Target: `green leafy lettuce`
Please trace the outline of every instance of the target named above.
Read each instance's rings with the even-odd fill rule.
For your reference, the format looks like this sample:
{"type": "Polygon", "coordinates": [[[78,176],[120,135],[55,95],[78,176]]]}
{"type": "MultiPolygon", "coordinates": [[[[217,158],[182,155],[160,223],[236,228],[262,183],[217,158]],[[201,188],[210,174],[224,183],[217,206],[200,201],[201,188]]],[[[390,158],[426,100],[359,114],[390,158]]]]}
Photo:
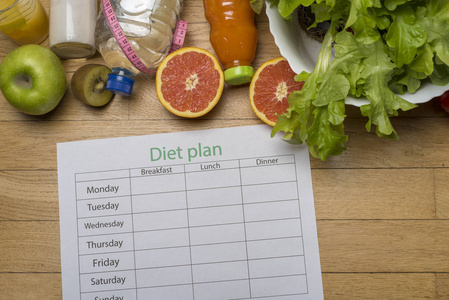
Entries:
{"type": "MultiPolygon", "coordinates": [[[[398,95],[407,91],[412,93],[418,90],[423,80],[430,80],[433,84],[444,85],[449,84],[449,1],[444,0],[270,0],[270,5],[276,5],[280,14],[286,19],[291,19],[292,14],[299,5],[310,6],[315,14],[316,22],[311,27],[325,20],[331,24],[322,44],[315,68],[311,73],[303,72],[296,76],[296,80],[306,82],[301,90],[293,92],[289,97],[289,107],[286,113],[280,116],[272,132],[272,136],[281,131],[285,133],[284,140],[296,144],[307,143],[311,154],[325,161],[329,155],[339,155],[346,149],[344,145],[348,138],[344,132],[345,100],[348,96],[368,99],[369,103],[361,106],[361,114],[369,119],[365,127],[368,132],[374,126],[378,136],[393,139],[399,138],[390,121],[390,117],[397,116],[399,110],[405,111],[417,107],[398,95]]],[[[251,0],[251,5],[261,10],[263,6],[263,0],[251,0]]]]}

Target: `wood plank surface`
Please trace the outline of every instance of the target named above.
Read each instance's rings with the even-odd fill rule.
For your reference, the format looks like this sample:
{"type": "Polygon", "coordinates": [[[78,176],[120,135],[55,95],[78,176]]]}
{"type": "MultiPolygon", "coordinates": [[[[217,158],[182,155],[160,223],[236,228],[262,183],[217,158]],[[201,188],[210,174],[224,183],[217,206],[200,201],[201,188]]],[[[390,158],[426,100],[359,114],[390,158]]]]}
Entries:
{"type": "Polygon", "coordinates": [[[389,299],[393,300],[430,299],[436,299],[435,284],[435,275],[429,273],[425,274],[421,273],[417,274],[409,273],[395,274],[389,273],[365,274],[355,273],[335,274],[323,273],[323,282],[325,294],[325,299],[343,300],[356,299],[385,300],[389,299]]]}
{"type": "MultiPolygon", "coordinates": [[[[389,273],[371,274],[347,273],[343,274],[323,273],[323,282],[325,293],[325,299],[344,300],[353,299],[382,300],[436,299],[437,295],[442,299],[448,299],[449,295],[448,285],[436,291],[435,288],[435,283],[447,283],[449,279],[447,275],[437,275],[435,281],[435,275],[430,273],[426,274],[393,274],[389,273]]],[[[60,300],[63,296],[60,288],[61,282],[60,275],[52,273],[48,274],[34,273],[16,273],[12,274],[0,274],[0,300],[20,299],[35,300],[60,300]],[[4,284],[7,280],[11,285],[4,284]]]]}
{"type": "Polygon", "coordinates": [[[435,192],[436,210],[436,214],[437,218],[442,219],[449,219],[449,170],[445,168],[440,169],[435,169],[435,192]]]}
{"type": "MultiPolygon", "coordinates": [[[[323,162],[311,157],[312,174],[325,299],[449,299],[449,157],[448,114],[441,109],[438,99],[430,100],[407,112],[401,112],[392,122],[401,139],[395,141],[378,138],[373,129],[368,133],[365,128],[366,118],[362,117],[358,107],[346,106],[345,130],[349,137],[346,153],[323,162]]],[[[176,117],[163,108],[156,97],[154,75],[141,75],[136,77],[135,89],[131,97],[115,96],[111,103],[101,108],[88,107],[75,99],[69,86],[59,106],[53,112],[41,117],[24,115],[10,106],[0,93],[0,278],[0,300],[19,299],[62,299],[61,281],[59,221],[56,145],[62,142],[82,140],[263,124],[254,114],[249,104],[248,85],[236,87],[226,86],[219,104],[208,114],[198,119],[189,120],[176,117]]],[[[206,21],[201,0],[185,0],[181,18],[190,22],[185,45],[199,47],[215,53],[209,41],[209,26],[206,21]]],[[[257,68],[266,61],[281,55],[271,34],[266,13],[256,16],[259,37],[257,52],[253,65],[257,68]]],[[[79,67],[86,63],[105,63],[98,53],[86,60],[62,60],[69,81],[79,67]]],[[[18,46],[0,33],[0,63],[7,54],[18,46]]],[[[50,0],[41,0],[48,13],[50,0]]],[[[48,48],[48,39],[41,44],[48,48]]]]}
{"type": "Polygon", "coordinates": [[[449,229],[449,220],[353,220],[323,221],[317,220],[322,269],[323,272],[362,272],[379,272],[386,273],[391,272],[396,273],[447,272],[449,265],[449,240],[447,236],[449,229]]]}
{"type": "Polygon", "coordinates": [[[31,300],[58,300],[62,299],[61,280],[60,274],[56,273],[12,273],[8,274],[0,273],[0,300],[22,299],[31,300]]]}
{"type": "Polygon", "coordinates": [[[39,221],[35,222],[15,221],[0,221],[0,234],[2,241],[0,248],[2,254],[0,257],[0,270],[5,273],[30,272],[34,273],[37,272],[45,273],[54,272],[60,272],[59,222],[55,221],[39,221]]]}
{"type": "MultiPolygon", "coordinates": [[[[447,191],[447,172],[437,169],[434,174],[433,169],[409,169],[406,174],[400,169],[312,169],[312,176],[317,220],[343,220],[347,219],[356,220],[383,219],[413,220],[436,219],[436,211],[434,193],[437,195],[438,219],[448,219],[447,191]],[[381,181],[383,189],[377,188],[381,181]],[[434,188],[434,179],[436,183],[434,188]]],[[[18,170],[0,172],[0,220],[32,220],[36,221],[59,220],[58,206],[57,175],[56,170],[18,170]]]]}
{"type": "Polygon", "coordinates": [[[446,300],[449,299],[449,274],[437,274],[436,277],[436,286],[437,298],[446,300]]]}
{"type": "Polygon", "coordinates": [[[419,169],[410,169],[405,173],[403,169],[313,169],[312,174],[317,218],[322,219],[418,219],[435,219],[434,178],[433,169],[419,169]]]}
{"type": "MultiPolygon", "coordinates": [[[[445,273],[449,267],[449,240],[446,235],[449,230],[449,220],[318,220],[317,224],[322,268],[322,272],[341,273],[351,272],[364,273],[415,273],[445,273]]],[[[4,241],[0,246],[0,270],[7,272],[60,272],[59,249],[59,221],[0,221],[0,234],[4,241]]]]}
{"type": "MultiPolygon", "coordinates": [[[[108,138],[132,135],[141,135],[191,130],[198,130],[223,127],[231,127],[260,124],[261,121],[236,119],[235,120],[209,119],[188,120],[175,118],[170,120],[113,120],[106,123],[102,121],[78,121],[74,122],[60,121],[27,120],[23,122],[13,121],[2,123],[3,136],[2,143],[9,146],[0,148],[0,169],[56,169],[56,144],[62,142],[99,138],[108,138]],[[106,124],[115,130],[107,130],[106,124]],[[18,135],[23,138],[17,140],[18,135]]],[[[331,157],[325,162],[313,158],[311,162],[313,168],[402,168],[406,169],[415,168],[440,168],[449,165],[449,140],[444,138],[449,124],[449,118],[402,118],[395,121],[396,128],[402,134],[399,140],[392,140],[380,139],[372,133],[367,133],[364,128],[364,120],[358,119],[347,119],[346,126],[349,139],[346,145],[348,150],[337,158],[331,157]]]]}

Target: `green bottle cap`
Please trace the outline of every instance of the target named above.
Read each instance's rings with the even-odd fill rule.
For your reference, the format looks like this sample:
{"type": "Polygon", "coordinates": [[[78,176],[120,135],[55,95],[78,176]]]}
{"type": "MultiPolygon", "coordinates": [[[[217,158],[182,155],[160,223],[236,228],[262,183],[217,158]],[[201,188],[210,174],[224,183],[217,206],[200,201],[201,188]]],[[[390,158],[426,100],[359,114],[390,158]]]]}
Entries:
{"type": "Polygon", "coordinates": [[[238,66],[225,70],[224,75],[225,82],[230,85],[241,85],[246,83],[251,82],[251,80],[254,75],[254,68],[251,66],[238,66]]]}

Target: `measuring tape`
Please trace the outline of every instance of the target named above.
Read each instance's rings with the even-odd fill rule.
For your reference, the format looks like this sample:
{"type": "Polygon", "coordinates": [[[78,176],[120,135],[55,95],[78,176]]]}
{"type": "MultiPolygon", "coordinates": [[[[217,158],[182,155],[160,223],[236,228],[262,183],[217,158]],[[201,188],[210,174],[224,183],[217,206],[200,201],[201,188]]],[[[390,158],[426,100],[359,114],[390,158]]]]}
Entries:
{"type": "MultiPolygon", "coordinates": [[[[132,64],[140,71],[144,73],[155,73],[155,71],[148,69],[141,60],[135,52],[131,46],[122,29],[115,15],[114,11],[110,2],[110,0],[102,0],[102,6],[105,17],[108,24],[117,42],[125,55],[132,64]]],[[[177,50],[182,47],[185,38],[187,27],[187,21],[179,20],[178,19],[175,29],[171,47],[169,53],[177,50]]]]}

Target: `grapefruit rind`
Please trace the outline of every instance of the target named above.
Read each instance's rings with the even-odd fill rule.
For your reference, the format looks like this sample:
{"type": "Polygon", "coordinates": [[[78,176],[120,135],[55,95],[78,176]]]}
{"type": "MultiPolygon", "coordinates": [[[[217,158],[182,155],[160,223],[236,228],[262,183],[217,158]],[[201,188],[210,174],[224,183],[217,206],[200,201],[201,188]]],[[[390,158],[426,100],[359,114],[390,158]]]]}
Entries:
{"type": "Polygon", "coordinates": [[[260,74],[265,68],[265,67],[269,65],[273,65],[279,62],[280,61],[287,60],[283,57],[280,57],[273,59],[263,63],[261,67],[259,67],[254,75],[252,80],[250,84],[249,95],[251,106],[254,112],[257,116],[260,119],[265,123],[273,127],[277,123],[268,119],[265,114],[264,114],[258,110],[255,104],[254,99],[255,90],[255,86],[260,74]]]}
{"type": "Polygon", "coordinates": [[[220,99],[224,88],[224,74],[220,65],[218,61],[213,54],[206,50],[200,48],[194,47],[185,47],[173,52],[166,57],[162,62],[158,68],[156,75],[156,90],[158,98],[160,102],[167,110],[176,115],[181,117],[190,118],[194,118],[202,116],[206,114],[213,109],[220,99]],[[189,110],[183,111],[178,110],[171,105],[165,98],[162,91],[162,74],[166,67],[167,69],[167,64],[175,57],[183,54],[189,52],[196,52],[204,54],[212,60],[214,68],[219,74],[219,84],[214,98],[210,101],[208,106],[204,109],[197,112],[193,112],[189,110]]]}

